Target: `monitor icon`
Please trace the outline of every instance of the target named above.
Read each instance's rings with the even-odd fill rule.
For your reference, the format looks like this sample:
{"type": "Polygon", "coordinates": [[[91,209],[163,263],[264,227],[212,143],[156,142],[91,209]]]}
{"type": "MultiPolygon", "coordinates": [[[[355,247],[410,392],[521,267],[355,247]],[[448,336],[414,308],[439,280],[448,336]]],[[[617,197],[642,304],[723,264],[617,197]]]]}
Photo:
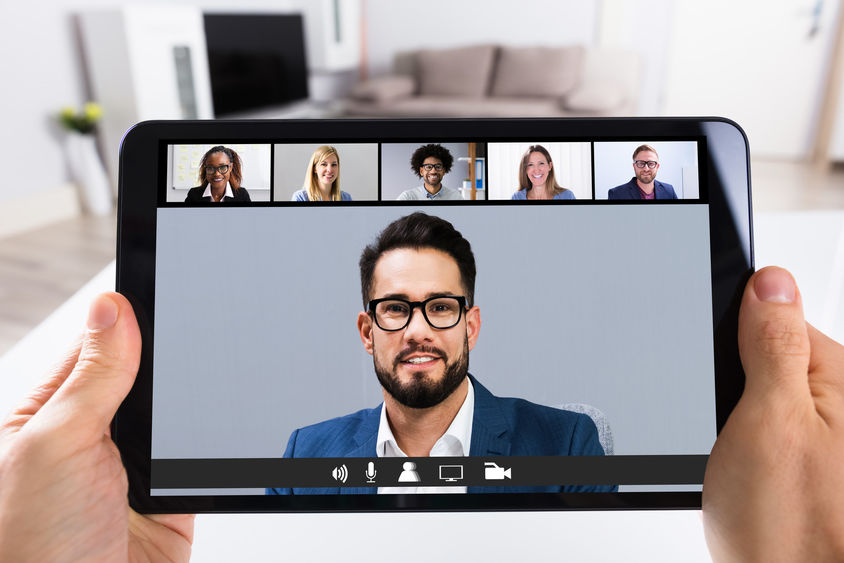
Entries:
{"type": "Polygon", "coordinates": [[[439,465],[439,479],[448,482],[455,482],[463,479],[463,465],[439,465]]]}

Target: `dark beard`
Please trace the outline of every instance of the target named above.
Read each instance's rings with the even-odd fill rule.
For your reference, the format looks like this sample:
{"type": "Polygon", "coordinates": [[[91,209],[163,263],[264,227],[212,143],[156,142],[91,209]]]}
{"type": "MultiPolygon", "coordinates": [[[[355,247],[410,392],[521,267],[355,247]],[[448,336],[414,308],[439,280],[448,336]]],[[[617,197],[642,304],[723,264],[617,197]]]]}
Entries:
{"type": "MultiPolygon", "coordinates": [[[[374,366],[377,377],[383,388],[398,402],[406,407],[419,409],[432,407],[440,403],[455,391],[465,378],[468,372],[468,340],[464,340],[464,348],[462,354],[452,363],[447,363],[445,371],[441,380],[437,382],[430,382],[424,377],[416,378],[408,384],[402,385],[394,375],[400,362],[398,358],[394,361],[391,371],[381,366],[377,360],[377,355],[373,354],[374,366]]],[[[435,353],[447,361],[447,357],[439,350],[428,347],[418,346],[409,351],[405,350],[403,354],[419,351],[435,353]]]]}

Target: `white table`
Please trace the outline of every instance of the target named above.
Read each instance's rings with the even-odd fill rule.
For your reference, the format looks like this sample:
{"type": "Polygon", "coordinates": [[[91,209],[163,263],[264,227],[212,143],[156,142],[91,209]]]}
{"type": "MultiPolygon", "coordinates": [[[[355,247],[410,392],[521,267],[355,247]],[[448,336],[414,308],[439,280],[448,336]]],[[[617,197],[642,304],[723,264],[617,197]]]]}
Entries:
{"type": "MultiPolygon", "coordinates": [[[[629,511],[623,512],[466,513],[251,515],[203,515],[198,517],[193,561],[279,560],[296,561],[398,561],[402,563],[438,559],[448,561],[621,561],[709,561],[697,511],[629,511]]],[[[841,342],[844,335],[844,211],[758,214],[755,222],[757,268],[775,263],[791,269],[800,285],[808,320],[841,342]]],[[[114,268],[110,265],[0,359],[0,412],[4,413],[57,360],[76,332],[81,331],[89,302],[95,294],[113,288],[114,268]]]]}

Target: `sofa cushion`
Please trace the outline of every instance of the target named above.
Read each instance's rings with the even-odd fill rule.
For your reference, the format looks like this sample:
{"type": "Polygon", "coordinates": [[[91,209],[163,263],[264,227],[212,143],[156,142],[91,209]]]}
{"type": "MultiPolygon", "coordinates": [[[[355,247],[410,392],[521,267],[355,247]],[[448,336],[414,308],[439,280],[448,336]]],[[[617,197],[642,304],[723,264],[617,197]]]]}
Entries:
{"type": "Polygon", "coordinates": [[[578,45],[569,47],[503,47],[500,51],[491,92],[491,96],[520,96],[561,98],[574,88],[580,79],[584,49],[578,45]]]}
{"type": "Polygon", "coordinates": [[[385,75],[360,83],[354,87],[351,93],[352,97],[359,100],[380,103],[389,102],[400,98],[409,96],[413,94],[416,88],[415,80],[412,77],[403,75],[385,75]]]}
{"type": "Polygon", "coordinates": [[[624,90],[609,82],[600,87],[594,85],[579,87],[572,91],[562,102],[562,107],[573,112],[588,113],[607,113],[618,109],[626,101],[624,90]]]}
{"type": "Polygon", "coordinates": [[[489,86],[496,47],[489,45],[439,50],[421,50],[417,58],[417,70],[420,96],[461,96],[478,98],[487,95],[489,86]]]}

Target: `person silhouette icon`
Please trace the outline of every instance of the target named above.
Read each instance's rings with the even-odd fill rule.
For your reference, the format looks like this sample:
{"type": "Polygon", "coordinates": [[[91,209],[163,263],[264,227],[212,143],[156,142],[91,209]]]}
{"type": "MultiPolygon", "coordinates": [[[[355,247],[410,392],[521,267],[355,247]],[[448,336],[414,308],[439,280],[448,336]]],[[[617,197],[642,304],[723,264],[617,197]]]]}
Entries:
{"type": "Polygon", "coordinates": [[[418,473],[416,470],[416,464],[413,462],[404,462],[402,466],[403,470],[398,479],[398,482],[420,482],[420,478],[418,473]]]}

